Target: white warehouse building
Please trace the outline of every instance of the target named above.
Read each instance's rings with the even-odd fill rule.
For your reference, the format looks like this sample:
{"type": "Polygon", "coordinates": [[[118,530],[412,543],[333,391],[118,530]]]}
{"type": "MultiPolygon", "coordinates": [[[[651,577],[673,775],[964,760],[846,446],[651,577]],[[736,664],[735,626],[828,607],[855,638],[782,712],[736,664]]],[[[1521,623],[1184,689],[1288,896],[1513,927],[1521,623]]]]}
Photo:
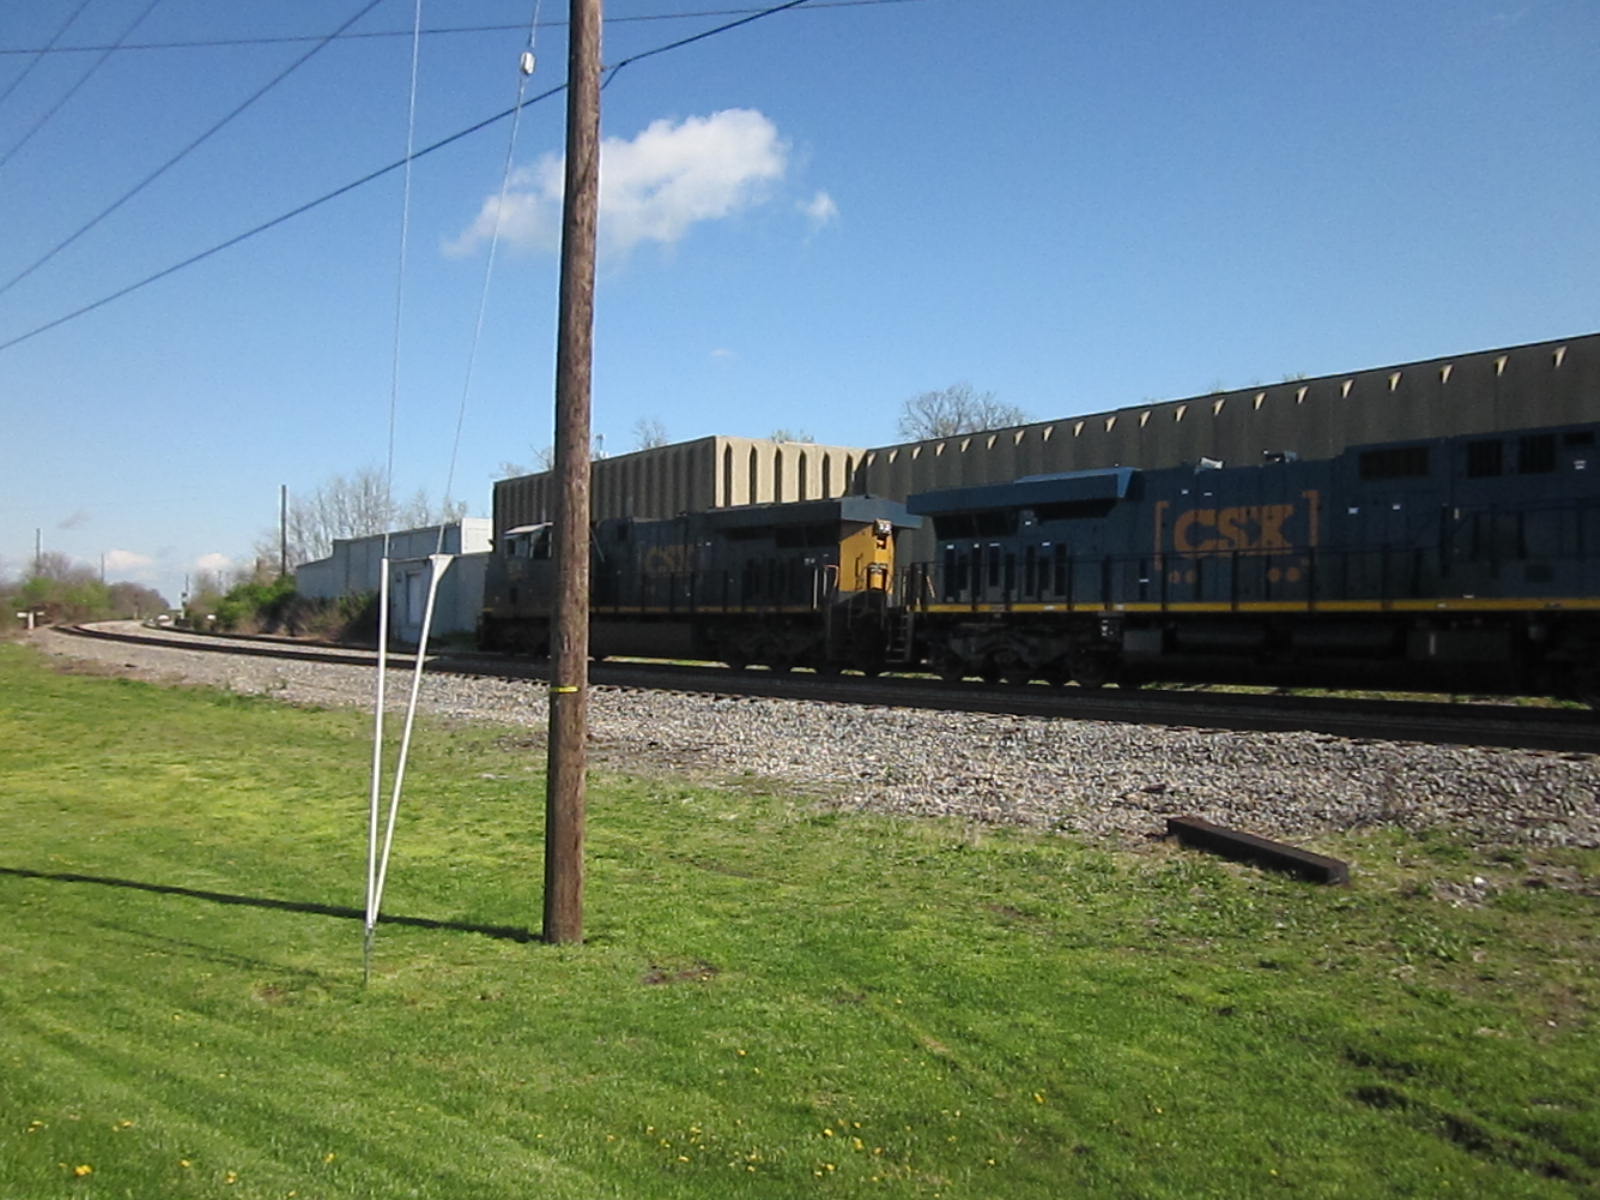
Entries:
{"type": "MultiPolygon", "coordinates": [[[[475,631],[482,595],[487,558],[491,547],[492,523],[488,518],[468,517],[441,527],[437,525],[390,533],[388,540],[391,633],[398,642],[415,645],[420,639],[429,581],[429,557],[437,552],[454,556],[441,579],[430,637],[475,631]]],[[[296,588],[300,595],[318,600],[378,593],[385,534],[335,540],[330,557],[301,565],[296,571],[296,588]]]]}

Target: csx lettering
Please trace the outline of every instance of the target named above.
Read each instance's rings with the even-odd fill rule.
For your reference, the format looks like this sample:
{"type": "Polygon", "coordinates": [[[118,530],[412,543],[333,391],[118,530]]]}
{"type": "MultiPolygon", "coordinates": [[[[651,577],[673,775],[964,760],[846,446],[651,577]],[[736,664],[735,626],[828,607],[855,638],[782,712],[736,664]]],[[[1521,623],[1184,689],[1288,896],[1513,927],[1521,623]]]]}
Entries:
{"type": "Polygon", "coordinates": [[[683,573],[688,569],[687,565],[689,557],[688,547],[680,544],[651,547],[644,555],[642,565],[643,573],[650,575],[663,575],[683,573]]]}
{"type": "Polygon", "coordinates": [[[1235,550],[1268,552],[1292,549],[1283,528],[1296,509],[1292,504],[1226,507],[1221,509],[1191,509],[1178,516],[1173,528],[1173,548],[1180,553],[1202,554],[1235,550]]]}

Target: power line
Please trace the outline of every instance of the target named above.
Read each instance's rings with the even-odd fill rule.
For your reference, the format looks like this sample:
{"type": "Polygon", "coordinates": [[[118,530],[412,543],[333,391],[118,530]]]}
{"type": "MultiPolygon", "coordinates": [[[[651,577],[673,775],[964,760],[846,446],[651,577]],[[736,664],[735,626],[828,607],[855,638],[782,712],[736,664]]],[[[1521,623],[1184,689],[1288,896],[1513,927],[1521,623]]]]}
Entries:
{"type": "MultiPolygon", "coordinates": [[[[488,118],[312,200],[84,306],[0,344],[1,352],[88,313],[254,237],[401,168],[409,161],[415,161],[500,121],[515,111],[515,106],[488,118]]],[[[525,101],[519,107],[528,107],[565,91],[563,83],[525,101]]]]}
{"type": "Polygon", "coordinates": [[[43,255],[0,286],[2,295],[90,230],[199,147],[333,41],[337,36],[378,5],[383,0],[371,0],[351,16],[336,30],[326,36],[173,156],[43,255]]]}
{"type": "MultiPolygon", "coordinates": [[[[68,313],[0,343],[0,353],[100,308],[280,225],[501,121],[518,111],[542,102],[567,90],[564,82],[525,100],[329,192],[68,313]]],[[[717,35],[807,3],[807,0],[788,0],[742,18],[625,59],[608,70],[607,83],[628,65],[717,35]]]]}
{"type": "MultiPolygon", "coordinates": [[[[536,64],[537,41],[542,0],[534,0],[526,42],[526,50],[519,62],[516,91],[517,103],[508,133],[493,227],[485,262],[474,328],[466,360],[461,394],[444,489],[444,504],[447,511],[451,500],[469,398],[486,318],[491,285],[501,234],[505,206],[509,192],[521,119],[521,104],[536,64]]],[[[443,553],[444,525],[441,521],[435,553],[443,553]]]]}
{"type": "Polygon", "coordinates": [[[120,48],[122,43],[133,31],[154,9],[161,0],[150,0],[149,4],[124,30],[118,41],[105,49],[83,74],[54,105],[37,120],[22,137],[0,157],[0,167],[4,166],[16,152],[22,148],[82,87],[111,54],[120,48]]]}
{"type": "MultiPolygon", "coordinates": [[[[113,48],[125,51],[235,47],[317,41],[319,35],[281,35],[222,39],[202,39],[121,44],[113,48]]],[[[761,17],[767,10],[759,8],[727,8],[684,12],[607,17],[606,25],[746,15],[761,17]]],[[[517,24],[488,24],[468,26],[441,26],[420,30],[422,37],[498,32],[520,31],[525,27],[517,24]]],[[[103,45],[91,44],[56,46],[52,44],[43,48],[0,48],[0,56],[82,53],[105,49],[103,45]]],[[[847,8],[923,2],[919,0],[815,0],[806,7],[812,9],[847,8]]],[[[407,29],[341,33],[340,40],[388,39],[412,36],[412,30],[407,29]]],[[[552,20],[539,23],[541,28],[565,27],[566,20],[552,20]]]]}
{"type": "Polygon", "coordinates": [[[4,102],[28,76],[43,58],[54,50],[56,44],[87,6],[90,0],[80,0],[79,4],[57,30],[45,47],[35,52],[33,57],[17,75],[0,95],[0,103],[4,102]]]}
{"type": "Polygon", "coordinates": [[[602,90],[609,85],[624,68],[640,61],[675,50],[750,23],[768,16],[806,4],[808,0],[786,0],[786,1],[710,30],[705,31],[626,58],[608,69],[602,84],[602,90]]]}

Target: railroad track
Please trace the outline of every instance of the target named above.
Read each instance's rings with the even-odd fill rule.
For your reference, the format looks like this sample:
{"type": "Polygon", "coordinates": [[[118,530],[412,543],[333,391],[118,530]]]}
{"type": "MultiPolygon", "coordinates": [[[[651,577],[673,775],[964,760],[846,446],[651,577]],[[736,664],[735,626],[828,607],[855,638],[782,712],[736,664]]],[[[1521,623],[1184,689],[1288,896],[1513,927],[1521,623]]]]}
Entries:
{"type": "MultiPolygon", "coordinates": [[[[1476,704],[1191,691],[1149,686],[1137,690],[1022,687],[969,682],[955,685],[915,676],[823,677],[804,672],[777,674],[763,670],[736,671],[708,666],[624,661],[594,663],[590,673],[591,685],[893,707],[1243,731],[1298,731],[1355,739],[1527,749],[1600,755],[1600,718],[1583,710],[1522,707],[1507,703],[1476,704]]],[[[74,636],[195,651],[348,666],[376,666],[374,650],[307,644],[294,639],[71,626],[59,630],[74,636]]],[[[430,672],[536,680],[547,678],[543,664],[471,651],[429,654],[424,669],[430,672]]],[[[390,654],[391,666],[410,668],[416,660],[409,654],[390,654]]]]}

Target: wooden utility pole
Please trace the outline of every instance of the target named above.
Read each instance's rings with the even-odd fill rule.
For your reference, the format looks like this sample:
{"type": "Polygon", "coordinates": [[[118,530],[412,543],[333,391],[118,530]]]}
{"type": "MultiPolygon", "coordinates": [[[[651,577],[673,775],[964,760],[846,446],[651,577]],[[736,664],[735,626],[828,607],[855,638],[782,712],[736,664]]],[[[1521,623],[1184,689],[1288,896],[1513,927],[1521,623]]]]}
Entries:
{"type": "Polygon", "coordinates": [[[288,520],[288,487],[284,483],[280,488],[280,579],[288,574],[287,530],[288,520]]]}
{"type": "Polygon", "coordinates": [[[590,570],[589,496],[593,309],[599,170],[599,109],[602,0],[570,0],[565,189],[561,256],[555,427],[556,500],[554,510],[555,607],[552,623],[545,851],[544,941],[569,944],[582,941],[590,570]]]}

